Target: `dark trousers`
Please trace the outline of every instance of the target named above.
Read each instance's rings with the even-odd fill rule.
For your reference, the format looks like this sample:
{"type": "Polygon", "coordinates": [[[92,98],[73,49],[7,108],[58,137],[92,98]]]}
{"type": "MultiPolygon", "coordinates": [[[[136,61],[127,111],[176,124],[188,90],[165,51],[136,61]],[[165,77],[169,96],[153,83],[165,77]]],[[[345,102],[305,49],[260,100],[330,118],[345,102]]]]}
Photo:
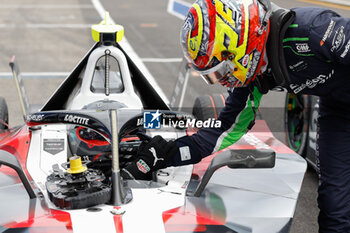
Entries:
{"type": "Polygon", "coordinates": [[[318,202],[320,211],[318,220],[319,222],[319,232],[326,233],[334,233],[339,232],[343,233],[350,232],[350,111],[345,105],[339,104],[335,104],[331,101],[328,102],[321,99],[320,106],[320,116],[318,122],[319,127],[318,136],[318,158],[320,173],[320,180],[318,202]]]}

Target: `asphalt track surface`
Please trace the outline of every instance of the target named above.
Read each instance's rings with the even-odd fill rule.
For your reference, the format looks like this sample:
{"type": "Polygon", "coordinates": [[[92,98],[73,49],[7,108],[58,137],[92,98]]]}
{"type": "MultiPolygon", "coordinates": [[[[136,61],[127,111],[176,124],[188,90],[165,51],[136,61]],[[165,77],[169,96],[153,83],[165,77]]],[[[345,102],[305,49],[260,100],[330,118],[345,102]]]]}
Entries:
{"type": "MultiPolygon", "coordinates": [[[[0,70],[1,74],[10,72],[8,63],[12,55],[15,55],[23,72],[70,72],[81,58],[93,44],[90,34],[90,25],[102,21],[91,0],[2,0],[0,4],[0,70]]],[[[179,41],[179,34],[182,22],[181,20],[167,13],[167,0],[130,0],[126,1],[118,0],[101,0],[102,6],[111,13],[114,20],[125,27],[125,34],[130,44],[141,58],[168,98],[172,95],[180,65],[179,59],[183,57],[179,41]]],[[[317,232],[317,217],[318,211],[316,202],[318,177],[313,170],[309,169],[305,177],[291,231],[292,233],[317,232]]],[[[283,125],[283,119],[284,93],[270,93],[262,99],[262,114],[276,137],[284,142],[283,125]]],[[[31,103],[44,103],[63,79],[60,78],[40,79],[36,78],[23,80],[31,103]]],[[[0,78],[0,95],[6,98],[9,107],[10,117],[10,127],[23,123],[14,84],[11,79],[0,78]]],[[[225,92],[224,88],[217,86],[209,87],[197,77],[191,77],[185,100],[185,107],[191,107],[195,97],[209,93],[225,92]]],[[[349,7],[310,0],[296,1],[278,0],[274,2],[283,7],[288,8],[303,6],[320,6],[334,9],[343,15],[350,17],[349,7]]]]}

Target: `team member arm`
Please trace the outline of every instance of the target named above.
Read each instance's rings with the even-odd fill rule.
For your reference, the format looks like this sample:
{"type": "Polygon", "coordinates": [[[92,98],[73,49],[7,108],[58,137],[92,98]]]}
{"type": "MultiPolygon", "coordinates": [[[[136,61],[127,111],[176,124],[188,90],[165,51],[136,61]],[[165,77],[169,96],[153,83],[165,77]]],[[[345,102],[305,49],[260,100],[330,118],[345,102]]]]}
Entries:
{"type": "Polygon", "coordinates": [[[255,114],[258,110],[258,108],[262,95],[257,88],[246,87],[244,88],[237,88],[232,91],[226,101],[226,106],[221,112],[218,119],[222,123],[220,128],[204,128],[200,130],[194,135],[180,138],[175,141],[179,151],[168,163],[168,165],[177,166],[196,163],[200,161],[203,158],[227,147],[235,143],[247,132],[255,118],[255,114]],[[189,148],[191,158],[187,160],[188,154],[185,156],[180,152],[187,153],[189,148]],[[180,148],[188,146],[188,149],[182,149],[180,148]],[[250,97],[252,94],[253,98],[250,97]]]}
{"type": "Polygon", "coordinates": [[[179,166],[197,163],[207,156],[215,152],[223,149],[237,142],[248,130],[255,118],[255,112],[257,112],[262,94],[255,88],[251,91],[249,86],[244,88],[237,88],[232,91],[226,101],[226,105],[220,114],[218,118],[222,123],[220,128],[204,128],[200,130],[195,134],[191,136],[185,136],[173,141],[167,141],[160,136],[156,136],[149,141],[141,144],[138,153],[138,158],[126,167],[122,169],[121,173],[124,178],[129,179],[150,179],[152,171],[171,166],[179,166]]]}
{"type": "Polygon", "coordinates": [[[350,64],[350,18],[345,18],[330,10],[326,10],[315,19],[310,29],[310,48],[314,51],[316,56],[321,59],[331,62],[335,62],[343,64],[350,64]]]}

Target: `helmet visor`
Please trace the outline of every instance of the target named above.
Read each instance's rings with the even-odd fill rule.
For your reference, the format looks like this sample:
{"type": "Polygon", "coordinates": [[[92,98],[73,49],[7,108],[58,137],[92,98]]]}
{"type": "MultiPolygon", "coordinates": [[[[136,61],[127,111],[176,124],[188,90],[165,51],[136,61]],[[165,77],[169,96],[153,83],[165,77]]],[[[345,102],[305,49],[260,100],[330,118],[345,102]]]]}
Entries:
{"type": "Polygon", "coordinates": [[[214,84],[225,79],[228,75],[232,74],[235,66],[230,60],[227,60],[223,61],[217,65],[207,70],[197,70],[200,75],[205,81],[208,84],[214,84]]]}

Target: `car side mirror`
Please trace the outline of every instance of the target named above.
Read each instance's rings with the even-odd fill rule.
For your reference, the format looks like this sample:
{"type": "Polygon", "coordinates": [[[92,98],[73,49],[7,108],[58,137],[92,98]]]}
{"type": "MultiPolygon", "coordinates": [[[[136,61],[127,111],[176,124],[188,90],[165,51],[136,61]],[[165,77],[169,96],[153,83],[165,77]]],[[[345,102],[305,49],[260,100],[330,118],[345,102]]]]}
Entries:
{"type": "Polygon", "coordinates": [[[249,168],[247,169],[256,168],[273,168],[275,165],[275,152],[272,150],[262,150],[249,149],[245,150],[227,150],[220,153],[215,156],[206,171],[195,191],[193,196],[197,197],[201,196],[202,193],[209,181],[212,176],[216,170],[222,167],[227,166],[230,168],[249,168]]]}
{"type": "Polygon", "coordinates": [[[20,163],[15,156],[6,151],[2,150],[0,150],[0,166],[2,165],[7,166],[15,170],[18,175],[20,178],[30,198],[31,199],[37,198],[36,197],[36,196],[33,189],[28,180],[24,172],[20,163]]]}

